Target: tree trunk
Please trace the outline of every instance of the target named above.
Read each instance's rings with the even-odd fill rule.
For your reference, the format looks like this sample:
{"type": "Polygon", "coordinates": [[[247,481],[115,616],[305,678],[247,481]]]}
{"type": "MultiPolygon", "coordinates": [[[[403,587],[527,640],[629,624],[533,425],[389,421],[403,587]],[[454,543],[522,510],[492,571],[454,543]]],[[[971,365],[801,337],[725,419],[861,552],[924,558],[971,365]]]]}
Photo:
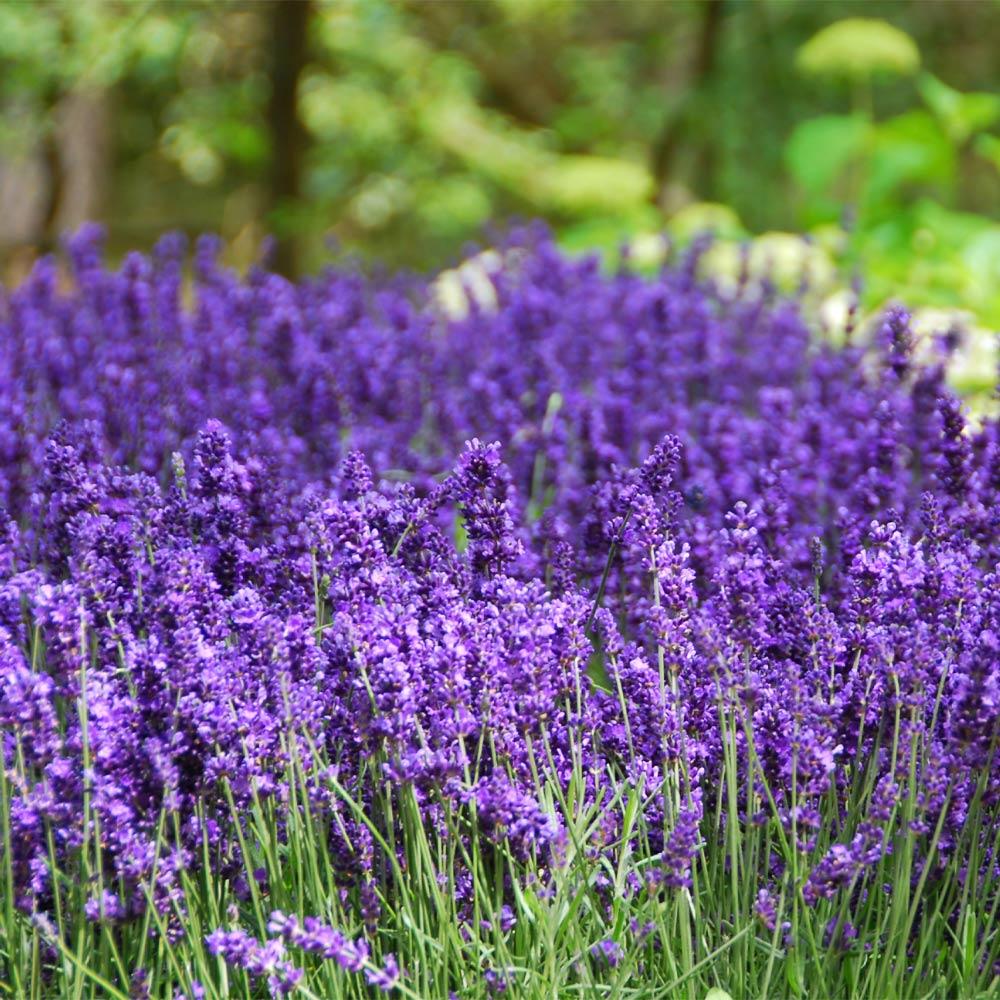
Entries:
{"type": "Polygon", "coordinates": [[[714,113],[710,99],[721,32],[725,0],[704,0],[697,50],[689,84],[689,93],[681,109],[672,117],[654,143],[651,152],[651,165],[656,184],[654,197],[658,200],[669,178],[680,147],[685,142],[695,146],[696,175],[702,183],[701,197],[711,197],[714,189],[715,151],[713,138],[705,128],[703,120],[706,113],[714,113]]]}
{"type": "Polygon", "coordinates": [[[306,134],[298,115],[297,100],[298,81],[308,55],[308,28],[312,7],[311,0],[271,0],[269,17],[271,94],[268,111],[271,158],[269,177],[268,205],[271,225],[275,228],[276,243],[273,263],[277,270],[291,277],[297,275],[299,266],[299,248],[294,221],[290,217],[300,205],[306,134]]]}

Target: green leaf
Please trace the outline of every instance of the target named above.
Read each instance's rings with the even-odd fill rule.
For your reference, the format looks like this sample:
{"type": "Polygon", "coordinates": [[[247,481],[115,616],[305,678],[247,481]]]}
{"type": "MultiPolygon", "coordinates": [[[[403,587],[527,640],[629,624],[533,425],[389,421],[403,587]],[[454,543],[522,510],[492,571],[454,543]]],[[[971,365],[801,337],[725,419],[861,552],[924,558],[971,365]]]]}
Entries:
{"type": "Polygon", "coordinates": [[[913,184],[929,184],[947,187],[953,184],[956,167],[955,149],[940,125],[929,113],[917,110],[899,115],[877,126],[865,195],[866,209],[877,214],[892,207],[903,186],[913,184]]]}
{"type": "Polygon", "coordinates": [[[877,74],[906,76],[913,75],[919,69],[920,57],[917,45],[909,35],[885,21],[865,18],[849,18],[834,23],[819,31],[800,48],[796,57],[796,67],[807,75],[861,79],[877,74]]]}
{"type": "Polygon", "coordinates": [[[992,226],[967,240],[961,251],[961,259],[966,271],[969,282],[984,295],[989,295],[993,290],[1000,289],[1000,226],[992,226]]]}
{"type": "Polygon", "coordinates": [[[538,177],[540,194],[544,204],[567,214],[599,213],[627,210],[646,203],[649,199],[654,187],[652,176],[644,165],[623,159],[591,155],[564,155],[552,159],[546,168],[538,177]]]}
{"type": "Polygon", "coordinates": [[[731,994],[720,988],[716,987],[709,990],[705,996],[705,1000],[732,1000],[731,994]]]}
{"type": "Polygon", "coordinates": [[[460,511],[456,511],[454,523],[454,542],[456,550],[460,555],[468,549],[468,536],[464,517],[460,511]]]}
{"type": "Polygon", "coordinates": [[[638,211],[605,215],[586,216],[563,227],[559,235],[559,244],[571,253],[584,253],[596,251],[614,258],[624,245],[631,245],[634,240],[645,234],[654,232],[662,223],[656,210],[652,205],[640,207],[638,211]]]}
{"type": "Polygon", "coordinates": [[[811,197],[827,192],[848,165],[858,157],[867,144],[872,129],[862,115],[825,115],[806,120],[796,127],[785,146],[785,161],[793,177],[811,197]]]}
{"type": "Polygon", "coordinates": [[[975,962],[978,954],[977,941],[977,929],[975,916],[972,910],[968,909],[965,913],[964,928],[965,934],[963,959],[964,959],[963,975],[966,981],[971,981],[975,966],[975,962]]]}
{"type": "Polygon", "coordinates": [[[1000,118],[1000,96],[990,93],[963,93],[948,86],[929,73],[922,73],[918,81],[917,86],[927,106],[941,122],[951,139],[961,145],[972,135],[990,127],[1000,118]]]}
{"type": "Polygon", "coordinates": [[[950,209],[931,199],[922,199],[913,206],[914,225],[932,230],[939,241],[951,248],[962,247],[983,234],[991,234],[997,231],[997,224],[987,217],[969,212],[962,212],[950,209]]]}
{"type": "Polygon", "coordinates": [[[713,202],[695,202],[681,208],[670,218],[667,227],[671,235],[682,242],[686,242],[695,237],[710,231],[717,237],[739,239],[746,235],[744,228],[736,212],[729,206],[713,202]]]}
{"type": "Polygon", "coordinates": [[[1000,171],[1000,138],[989,134],[978,135],[974,143],[975,152],[992,163],[997,170],[1000,171]]]}
{"type": "Polygon", "coordinates": [[[792,994],[797,997],[802,995],[803,991],[803,979],[801,967],[801,959],[793,953],[788,956],[788,960],[785,963],[785,970],[786,980],[792,994]]]}

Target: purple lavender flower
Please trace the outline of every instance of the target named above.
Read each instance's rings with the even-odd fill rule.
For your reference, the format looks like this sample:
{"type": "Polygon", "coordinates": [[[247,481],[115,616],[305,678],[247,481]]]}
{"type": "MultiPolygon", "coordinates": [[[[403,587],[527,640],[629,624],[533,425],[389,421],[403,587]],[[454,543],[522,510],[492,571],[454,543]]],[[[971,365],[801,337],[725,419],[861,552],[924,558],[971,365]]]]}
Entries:
{"type": "Polygon", "coordinates": [[[369,983],[384,992],[391,992],[399,980],[400,976],[400,970],[394,955],[390,953],[385,956],[384,963],[382,969],[366,970],[366,977],[369,983]]]}
{"type": "Polygon", "coordinates": [[[590,948],[590,952],[593,957],[613,968],[618,966],[624,956],[624,952],[621,946],[614,939],[608,938],[602,940],[590,948]]]}
{"type": "Polygon", "coordinates": [[[220,957],[229,964],[244,969],[254,978],[266,977],[272,996],[284,996],[290,994],[303,976],[302,970],[294,967],[284,960],[285,949],[281,939],[272,939],[263,944],[241,930],[224,931],[220,929],[215,931],[206,937],[206,943],[209,953],[220,957]]]}
{"type": "MultiPolygon", "coordinates": [[[[845,348],[815,344],[798,306],[744,280],[734,293],[697,280],[697,255],[651,280],[566,257],[538,230],[515,231],[500,248],[518,263],[491,276],[498,307],[449,322],[434,308],[426,282],[392,283],[334,269],[296,286],[259,268],[243,279],[219,265],[217,239],[197,243],[191,305],[185,303],[182,241],[165,237],[150,260],[129,254],[117,271],[102,264],[101,233],[89,227],[68,242],[72,283],[43,259],[0,314],[0,756],[10,787],[10,865],[16,904],[42,930],[50,926],[68,873],[99,822],[102,884],[87,886],[83,918],[117,924],[143,919],[148,901],[169,920],[183,904],[185,879],[205,864],[248,900],[277,873],[249,872],[234,822],[260,800],[289,816],[292,749],[316,748],[303,780],[328,836],[331,872],[352,931],[275,912],[267,942],[234,928],[209,934],[209,951],[287,994],[303,974],[286,956],[292,948],[391,990],[401,976],[394,956],[381,954],[383,904],[395,891],[383,845],[406,835],[397,802],[416,809],[424,829],[454,845],[453,893],[466,930],[474,923],[474,854],[509,859],[544,895],[570,854],[572,828],[550,803],[571,787],[580,807],[600,816],[582,847],[601,895],[622,858],[629,893],[689,888],[700,851],[729,850],[721,832],[775,824],[801,862],[806,902],[853,907],[870,892],[879,860],[912,834],[915,869],[933,881],[961,847],[972,810],[995,811],[1000,700],[1000,424],[968,425],[939,364],[921,364],[904,310],[889,309],[867,344],[859,329],[845,348]],[[647,836],[624,844],[620,802],[641,788],[647,836]],[[702,809],[734,766],[737,800],[702,809]],[[344,804],[344,793],[365,810],[379,837],[344,804]],[[920,747],[911,793],[906,747],[920,747]],[[861,767],[873,793],[852,800],[861,767]]],[[[764,930],[773,933],[785,859],[764,858],[749,891],[764,930]]],[[[480,915],[491,934],[512,932],[514,885],[503,880],[498,912],[480,915]]],[[[827,930],[829,948],[848,948],[854,932],[849,920],[827,930]]],[[[608,937],[592,955],[610,968],[622,959],[621,946],[608,937]]],[[[491,992],[513,988],[509,970],[485,971],[491,992]]]]}

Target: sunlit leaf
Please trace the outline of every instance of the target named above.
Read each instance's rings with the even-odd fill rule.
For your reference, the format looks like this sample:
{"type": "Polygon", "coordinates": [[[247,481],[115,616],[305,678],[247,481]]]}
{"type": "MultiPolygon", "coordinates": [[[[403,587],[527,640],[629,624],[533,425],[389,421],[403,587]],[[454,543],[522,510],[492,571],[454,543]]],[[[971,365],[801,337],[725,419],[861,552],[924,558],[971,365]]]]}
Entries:
{"type": "Polygon", "coordinates": [[[974,144],[975,151],[994,165],[999,172],[1000,170],[1000,138],[988,134],[984,134],[977,137],[974,144]]]}
{"type": "Polygon", "coordinates": [[[922,73],[918,81],[918,87],[926,104],[944,125],[950,137],[957,143],[963,143],[972,135],[992,126],[1000,117],[1000,95],[989,93],[963,93],[948,86],[929,73],[922,73]]]}
{"type": "Polygon", "coordinates": [[[785,159],[791,173],[807,194],[814,195],[827,191],[851,162],[855,160],[865,147],[871,133],[871,127],[862,115],[825,115],[806,120],[796,127],[785,148],[785,159]]]}
{"type": "Polygon", "coordinates": [[[574,155],[553,158],[540,179],[539,192],[543,202],[557,211],[572,213],[624,210],[647,201],[653,191],[653,180],[646,166],[621,159],[596,156],[574,155]]]}
{"type": "Polygon", "coordinates": [[[800,48],[796,57],[796,64],[799,70],[808,75],[857,79],[877,74],[907,76],[915,74],[920,67],[920,54],[915,42],[907,33],[882,20],[865,18],[849,18],[834,23],[819,31],[800,48]]]}
{"type": "Polygon", "coordinates": [[[865,196],[868,209],[877,212],[889,210],[891,200],[897,196],[905,185],[926,184],[946,187],[953,183],[956,169],[955,150],[938,121],[929,113],[922,111],[911,111],[895,117],[878,126],[868,167],[868,183],[865,196]]]}
{"type": "Polygon", "coordinates": [[[667,226],[671,235],[684,242],[703,233],[711,233],[717,236],[731,238],[738,238],[745,235],[745,230],[736,212],[729,206],[712,202],[695,202],[677,211],[670,219],[667,226]]]}

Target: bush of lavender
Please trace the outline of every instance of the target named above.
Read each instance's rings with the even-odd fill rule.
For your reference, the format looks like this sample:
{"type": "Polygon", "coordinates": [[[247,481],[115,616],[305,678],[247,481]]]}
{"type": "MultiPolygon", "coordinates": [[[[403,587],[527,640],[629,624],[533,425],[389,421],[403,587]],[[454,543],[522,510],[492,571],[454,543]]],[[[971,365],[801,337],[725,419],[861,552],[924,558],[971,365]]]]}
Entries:
{"type": "Polygon", "coordinates": [[[1000,423],[970,428],[942,376],[956,333],[915,345],[903,310],[890,309],[870,336],[849,329],[838,348],[813,336],[796,303],[749,279],[726,291],[698,280],[694,255],[649,278],[560,255],[544,232],[526,228],[507,237],[482,293],[449,319],[431,281],[334,270],[295,286],[261,268],[237,278],[204,239],[189,263],[176,236],[110,270],[93,229],[69,241],[70,270],[49,259],[0,302],[0,494],[5,510],[0,559],[0,984],[14,997],[472,997],[809,997],[988,997],[1000,986],[1000,767],[996,760],[1000,706],[1000,423]]]}

